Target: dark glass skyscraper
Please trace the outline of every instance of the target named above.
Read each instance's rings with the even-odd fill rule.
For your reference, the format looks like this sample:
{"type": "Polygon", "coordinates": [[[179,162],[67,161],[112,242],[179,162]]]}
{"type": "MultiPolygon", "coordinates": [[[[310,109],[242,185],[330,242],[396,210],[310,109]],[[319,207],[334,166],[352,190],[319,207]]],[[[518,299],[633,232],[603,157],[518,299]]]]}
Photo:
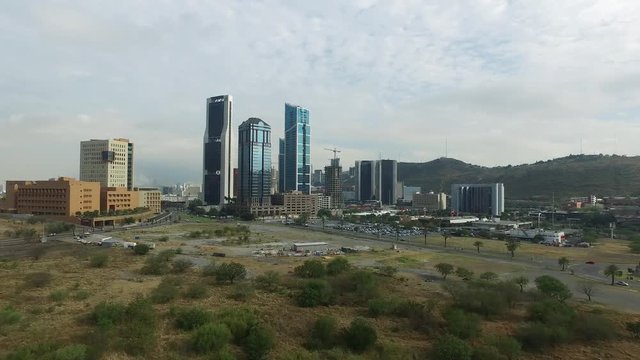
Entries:
{"type": "Polygon", "coordinates": [[[285,140],[282,138],[280,138],[279,141],[278,165],[278,193],[285,193],[285,188],[284,184],[285,180],[285,140]]]}
{"type": "Polygon", "coordinates": [[[305,194],[310,194],[311,169],[310,160],[310,134],[309,111],[299,106],[289,104],[285,104],[285,154],[284,161],[285,165],[284,172],[284,191],[298,190],[305,194]]]}
{"type": "Polygon", "coordinates": [[[219,206],[225,204],[227,200],[233,197],[233,171],[231,163],[231,131],[232,109],[232,96],[227,95],[212,97],[207,99],[206,120],[206,126],[204,138],[203,157],[203,185],[204,203],[208,205],[214,205],[219,206]]]}
{"type": "Polygon", "coordinates": [[[378,187],[377,185],[378,198],[383,205],[393,205],[397,203],[397,160],[379,160],[378,163],[378,187]]]}
{"type": "Polygon", "coordinates": [[[355,171],[356,173],[356,200],[363,202],[371,200],[378,200],[376,197],[375,190],[376,176],[375,161],[370,161],[367,160],[363,161],[356,161],[355,171]]]}
{"type": "Polygon", "coordinates": [[[251,118],[240,124],[238,132],[238,162],[240,182],[239,193],[239,201],[241,205],[259,204],[261,205],[267,203],[271,194],[271,130],[270,126],[259,118],[251,118]]]}

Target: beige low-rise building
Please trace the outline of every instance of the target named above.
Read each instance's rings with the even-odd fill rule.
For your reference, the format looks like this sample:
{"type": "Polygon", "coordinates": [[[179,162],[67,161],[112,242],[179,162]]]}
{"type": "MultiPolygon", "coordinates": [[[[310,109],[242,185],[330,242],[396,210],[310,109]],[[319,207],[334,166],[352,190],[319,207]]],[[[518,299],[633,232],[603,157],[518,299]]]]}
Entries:
{"type": "Polygon", "coordinates": [[[318,195],[314,194],[305,194],[299,191],[293,191],[288,193],[278,194],[271,196],[271,204],[263,203],[262,205],[255,203],[250,205],[245,209],[257,217],[268,216],[287,216],[296,217],[304,215],[314,219],[320,209],[320,199],[318,195]]]}
{"type": "Polygon", "coordinates": [[[69,217],[100,210],[100,182],[79,181],[73,178],[65,177],[40,181],[6,181],[6,198],[0,202],[0,209],[6,212],[13,212],[21,214],[26,214],[69,217]]]}
{"type": "Polygon", "coordinates": [[[132,210],[140,207],[139,192],[127,190],[127,187],[103,187],[101,190],[101,202],[100,208],[102,212],[113,212],[125,210],[132,210]]]}
{"type": "Polygon", "coordinates": [[[161,212],[161,191],[156,188],[135,188],[138,192],[139,203],[139,207],[147,208],[157,214],[161,212]]]}
{"type": "Polygon", "coordinates": [[[442,210],[446,209],[447,205],[447,198],[446,194],[442,193],[436,193],[430,192],[428,193],[414,193],[412,200],[412,208],[417,209],[421,209],[427,211],[433,211],[442,210]]]}

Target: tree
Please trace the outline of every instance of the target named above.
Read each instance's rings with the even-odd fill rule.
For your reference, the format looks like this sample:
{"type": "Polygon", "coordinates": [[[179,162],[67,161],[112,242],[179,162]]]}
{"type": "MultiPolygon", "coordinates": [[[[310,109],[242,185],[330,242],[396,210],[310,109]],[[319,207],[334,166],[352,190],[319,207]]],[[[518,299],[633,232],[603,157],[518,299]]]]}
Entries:
{"type": "Polygon", "coordinates": [[[521,276],[514,278],[513,281],[516,284],[520,286],[520,292],[522,293],[524,289],[525,286],[529,283],[529,279],[525,276],[521,276]]]}
{"type": "Polygon", "coordinates": [[[333,301],[333,292],[330,286],[326,281],[313,279],[304,284],[301,290],[297,295],[296,299],[299,306],[304,307],[313,307],[321,305],[330,305],[333,301]]]}
{"type": "Polygon", "coordinates": [[[227,282],[234,283],[235,280],[241,280],[245,278],[247,273],[246,268],[241,264],[233,262],[228,263],[224,263],[217,267],[216,272],[216,280],[219,282],[227,282]]]}
{"type": "Polygon", "coordinates": [[[335,318],[331,316],[322,316],[316,320],[312,328],[309,340],[307,344],[308,347],[314,349],[328,349],[333,347],[336,343],[339,336],[337,322],[335,318]]]}
{"type": "Polygon", "coordinates": [[[451,235],[447,232],[442,232],[442,235],[444,239],[444,246],[446,249],[447,245],[447,241],[450,236],[451,235]]]}
{"type": "Polygon", "coordinates": [[[545,295],[560,301],[564,301],[572,296],[571,292],[567,286],[559,280],[551,276],[544,275],[535,279],[536,286],[541,293],[545,295]]]}
{"type": "Polygon", "coordinates": [[[262,326],[256,325],[250,328],[248,336],[244,340],[243,346],[249,360],[260,360],[267,359],[270,352],[274,345],[274,337],[272,332],[264,327],[262,326]]]}
{"type": "Polygon", "coordinates": [[[558,264],[563,268],[560,270],[565,271],[569,263],[570,262],[568,258],[563,256],[564,257],[562,257],[558,259],[558,264]]]}
{"type": "Polygon", "coordinates": [[[476,248],[477,249],[477,253],[480,253],[480,247],[484,246],[483,245],[483,242],[478,240],[477,242],[476,240],[473,244],[476,248]]]}
{"type": "Polygon", "coordinates": [[[338,257],[334,259],[333,259],[327,264],[326,269],[328,275],[333,276],[334,276],[349,270],[350,268],[350,264],[348,260],[346,258],[342,257],[338,257]]]}
{"type": "Polygon", "coordinates": [[[588,301],[591,301],[591,296],[592,298],[594,290],[594,286],[593,282],[582,282],[580,285],[580,291],[588,297],[588,301]]]}
{"type": "Polygon", "coordinates": [[[604,273],[605,276],[610,276],[611,278],[611,285],[614,285],[615,281],[615,277],[620,271],[620,270],[617,265],[611,264],[605,268],[604,273]]]}
{"type": "Polygon", "coordinates": [[[224,324],[214,324],[210,323],[199,327],[192,335],[191,343],[194,350],[200,353],[208,353],[218,351],[225,347],[231,339],[232,335],[228,327],[224,324]]]}
{"type": "Polygon", "coordinates": [[[512,259],[513,258],[516,250],[520,245],[519,241],[515,239],[508,239],[505,244],[507,249],[511,254],[512,259]]]}
{"type": "Polygon", "coordinates": [[[447,275],[451,274],[454,270],[454,266],[450,264],[446,263],[439,263],[435,265],[436,270],[442,275],[444,280],[446,280],[447,275]]]}
{"type": "Polygon", "coordinates": [[[294,270],[294,274],[299,277],[306,278],[320,278],[326,276],[326,270],[325,266],[321,261],[316,259],[315,259],[305,261],[302,265],[297,266],[294,270]]]}
{"type": "Polygon", "coordinates": [[[462,267],[458,267],[455,272],[457,276],[464,280],[467,280],[472,278],[473,276],[473,272],[470,270],[462,267]]]}
{"type": "Polygon", "coordinates": [[[345,330],[344,337],[347,346],[352,350],[356,352],[361,353],[372,347],[377,342],[377,333],[374,327],[373,327],[365,320],[361,318],[356,318],[351,323],[349,327],[345,330]]]}
{"type": "Polygon", "coordinates": [[[493,272],[485,272],[481,274],[480,274],[479,278],[486,281],[494,281],[498,279],[498,274],[497,274],[493,272]]]}

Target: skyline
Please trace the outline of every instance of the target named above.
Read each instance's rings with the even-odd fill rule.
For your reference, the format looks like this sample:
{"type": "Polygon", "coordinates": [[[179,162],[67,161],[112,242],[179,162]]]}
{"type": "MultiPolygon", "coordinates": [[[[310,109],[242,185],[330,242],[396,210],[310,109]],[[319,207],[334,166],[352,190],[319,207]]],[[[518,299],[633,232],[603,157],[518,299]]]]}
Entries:
{"type": "Polygon", "coordinates": [[[640,34],[632,21],[640,15],[640,4],[633,2],[582,1],[522,3],[502,1],[438,3],[357,1],[351,4],[289,4],[277,1],[250,2],[122,3],[105,8],[88,2],[7,2],[0,17],[0,40],[9,56],[0,59],[0,125],[5,135],[0,152],[13,155],[0,157],[0,180],[78,177],[79,141],[126,137],[136,144],[136,186],[200,180],[206,98],[220,94],[234,95],[233,138],[237,137],[237,126],[250,117],[258,117],[272,125],[273,134],[284,134],[282,103],[297,103],[313,112],[312,163],[317,170],[328,164],[332,154],[322,149],[338,147],[345,168],[359,160],[389,158],[404,162],[424,162],[444,156],[447,142],[448,157],[483,166],[514,165],[575,154],[614,153],[632,155],[640,153],[635,141],[640,134],[640,34]]]}

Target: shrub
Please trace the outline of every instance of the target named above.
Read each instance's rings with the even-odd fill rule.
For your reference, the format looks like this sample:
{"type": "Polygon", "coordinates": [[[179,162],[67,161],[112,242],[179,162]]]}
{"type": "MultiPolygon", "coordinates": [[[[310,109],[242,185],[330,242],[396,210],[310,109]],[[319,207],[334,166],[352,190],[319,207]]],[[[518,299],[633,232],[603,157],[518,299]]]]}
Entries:
{"type": "Polygon", "coordinates": [[[175,250],[171,249],[165,249],[167,250],[163,250],[156,255],[156,256],[159,260],[161,259],[164,261],[168,262],[172,259],[177,255],[175,250]]]}
{"type": "Polygon", "coordinates": [[[338,338],[338,331],[337,322],[335,318],[331,316],[324,316],[317,319],[313,325],[309,339],[307,343],[307,347],[314,349],[326,349],[334,347],[338,338]]]}
{"type": "Polygon", "coordinates": [[[203,267],[202,272],[202,276],[209,277],[216,276],[217,268],[216,264],[212,262],[211,263],[203,267]]]}
{"type": "Polygon", "coordinates": [[[197,328],[197,329],[192,336],[191,341],[192,346],[195,351],[201,353],[209,353],[221,350],[228,344],[232,337],[231,333],[227,326],[223,324],[207,324],[197,328]]]}
{"type": "Polygon", "coordinates": [[[478,315],[464,312],[463,310],[453,308],[448,310],[444,314],[444,318],[446,321],[446,328],[449,333],[463,339],[469,339],[478,336],[481,330],[480,325],[480,319],[478,315]]]}
{"type": "Polygon", "coordinates": [[[199,299],[206,298],[208,295],[208,289],[205,285],[198,283],[194,283],[189,286],[185,292],[185,296],[188,298],[193,299],[199,299]]]}
{"type": "Polygon", "coordinates": [[[73,295],[73,299],[76,300],[84,300],[88,299],[91,295],[91,294],[89,291],[85,290],[79,290],[73,295]]]}
{"type": "Polygon", "coordinates": [[[572,296],[571,292],[567,286],[559,280],[551,276],[544,275],[535,279],[535,283],[538,290],[544,295],[560,301],[564,301],[572,296]]]}
{"type": "Polygon", "coordinates": [[[229,309],[225,309],[215,314],[214,318],[219,322],[226,325],[232,333],[234,341],[239,345],[249,334],[249,330],[258,323],[255,314],[250,310],[242,308],[231,308],[229,309]]]}
{"type": "Polygon", "coordinates": [[[173,300],[178,296],[179,292],[179,287],[173,282],[169,279],[164,278],[160,283],[151,293],[150,298],[152,302],[160,304],[164,304],[169,302],[173,300]]]}
{"type": "Polygon", "coordinates": [[[472,278],[474,274],[471,270],[468,269],[463,267],[458,267],[455,272],[456,276],[464,280],[468,280],[472,278]]]}
{"type": "Polygon", "coordinates": [[[520,327],[517,333],[517,337],[522,344],[524,349],[531,351],[541,351],[547,348],[552,347],[567,342],[569,338],[569,335],[566,329],[560,326],[554,325],[548,325],[541,323],[529,323],[520,327]]]}
{"type": "Polygon", "coordinates": [[[262,360],[267,358],[269,353],[273,347],[274,341],[272,332],[261,326],[254,326],[250,328],[249,333],[244,342],[243,347],[249,360],[262,360]]]}
{"type": "Polygon", "coordinates": [[[4,326],[14,325],[20,321],[22,317],[20,313],[16,311],[13,307],[9,306],[7,306],[0,310],[0,329],[4,326]]]}
{"type": "Polygon", "coordinates": [[[626,323],[626,329],[631,332],[634,338],[640,338],[640,321],[635,321],[637,322],[630,322],[626,323]]]}
{"type": "Polygon", "coordinates": [[[384,275],[387,276],[392,277],[398,272],[398,268],[390,265],[386,265],[379,268],[380,272],[384,275]]]}
{"type": "Polygon", "coordinates": [[[147,275],[161,275],[165,274],[169,271],[169,267],[166,260],[165,260],[159,256],[151,257],[146,259],[145,264],[141,269],[141,273],[147,275]]]}
{"type": "Polygon", "coordinates": [[[440,360],[471,360],[472,356],[472,348],[463,340],[451,335],[444,335],[437,340],[433,346],[432,350],[433,358],[440,360]]]}
{"type": "Polygon", "coordinates": [[[346,346],[355,352],[361,353],[372,347],[377,342],[377,334],[375,329],[365,320],[361,318],[355,318],[344,332],[344,339],[346,346]]]}
{"type": "Polygon", "coordinates": [[[189,331],[197,328],[205,324],[210,322],[213,318],[213,314],[206,310],[199,308],[195,307],[193,308],[179,309],[175,311],[175,321],[176,327],[180,329],[189,331]]]}
{"type": "Polygon", "coordinates": [[[316,259],[314,259],[305,261],[302,265],[295,267],[294,272],[295,275],[302,278],[323,278],[326,274],[326,269],[324,265],[321,261],[316,259]]]}
{"type": "Polygon", "coordinates": [[[333,293],[331,287],[326,281],[320,280],[310,280],[304,284],[302,288],[297,295],[296,298],[298,305],[302,307],[313,307],[321,305],[330,305],[333,301],[333,293]]]}
{"type": "Polygon", "coordinates": [[[88,358],[88,349],[86,345],[80,344],[72,344],[74,345],[69,345],[61,348],[55,351],[53,359],[56,360],[84,360],[88,358]]]}
{"type": "Polygon", "coordinates": [[[328,263],[326,267],[326,271],[328,275],[333,276],[337,275],[349,270],[351,266],[349,262],[346,258],[342,257],[338,257],[333,259],[328,263]]]}
{"type": "Polygon", "coordinates": [[[90,267],[95,268],[102,268],[106,266],[109,258],[107,254],[97,254],[90,257],[90,267]]]}
{"type": "Polygon", "coordinates": [[[604,341],[614,339],[617,335],[616,327],[610,320],[603,316],[598,314],[590,314],[581,314],[577,317],[573,327],[573,333],[576,338],[585,342],[604,341]]]}
{"type": "Polygon", "coordinates": [[[235,285],[233,290],[231,294],[231,298],[238,301],[246,301],[250,298],[255,294],[255,290],[251,283],[243,282],[244,283],[239,283],[235,285]]]}
{"type": "Polygon", "coordinates": [[[126,310],[126,306],[122,304],[118,303],[110,303],[102,302],[95,307],[90,317],[93,322],[97,325],[102,328],[108,328],[120,323],[125,319],[126,310]]]}
{"type": "Polygon", "coordinates": [[[373,317],[375,317],[383,315],[387,315],[392,313],[396,306],[396,301],[391,299],[381,298],[373,299],[368,301],[368,314],[373,317]]]}
{"type": "Polygon", "coordinates": [[[487,345],[497,350],[498,353],[506,360],[514,360],[518,358],[521,353],[522,345],[514,338],[510,336],[502,335],[495,335],[488,338],[487,345]]]}
{"type": "Polygon", "coordinates": [[[150,351],[155,348],[156,340],[156,334],[155,334],[157,314],[149,300],[141,297],[139,297],[129,303],[126,309],[125,314],[126,321],[119,332],[122,346],[129,355],[138,356],[146,354],[150,351]]]}
{"type": "Polygon", "coordinates": [[[151,303],[148,299],[142,297],[138,297],[132,301],[128,304],[125,312],[126,318],[128,322],[139,322],[150,327],[156,326],[155,325],[157,315],[151,303]]]}
{"type": "Polygon", "coordinates": [[[365,303],[370,299],[375,298],[379,296],[379,278],[371,272],[364,270],[356,270],[358,271],[349,272],[333,278],[331,280],[332,286],[336,289],[336,293],[342,294],[342,298],[344,302],[365,303]]]}
{"type": "Polygon", "coordinates": [[[485,272],[481,274],[480,274],[479,278],[483,280],[490,281],[494,281],[498,280],[498,274],[497,274],[494,272],[485,272]]]}
{"type": "Polygon", "coordinates": [[[274,271],[268,271],[263,274],[258,276],[254,279],[254,283],[258,289],[270,292],[274,292],[278,290],[281,283],[281,279],[280,274],[274,271]]]}
{"type": "Polygon", "coordinates": [[[33,288],[42,288],[48,286],[52,280],[52,275],[48,273],[44,272],[38,272],[34,273],[26,275],[25,281],[26,285],[33,288]]]}
{"type": "Polygon", "coordinates": [[[554,300],[548,299],[530,305],[527,310],[529,320],[541,322],[547,324],[554,324],[566,326],[572,322],[576,314],[574,309],[568,305],[554,300]]]}
{"type": "Polygon", "coordinates": [[[241,264],[233,262],[228,263],[224,263],[219,266],[216,271],[216,281],[221,282],[227,282],[234,283],[235,280],[241,280],[245,279],[247,272],[245,267],[241,264]]]}
{"type": "Polygon", "coordinates": [[[167,236],[163,236],[159,238],[158,237],[158,241],[163,242],[167,242],[169,239],[169,237],[167,236]]]}
{"type": "Polygon", "coordinates": [[[134,249],[134,253],[137,255],[145,255],[150,251],[150,247],[146,244],[138,244],[132,249],[134,249]]]}
{"type": "Polygon", "coordinates": [[[183,273],[189,270],[194,265],[192,261],[188,259],[179,259],[175,261],[174,261],[172,265],[172,272],[177,273],[183,273]]]}
{"type": "Polygon", "coordinates": [[[56,302],[60,302],[64,301],[67,297],[68,296],[68,292],[65,290],[61,289],[53,291],[49,295],[49,299],[56,302]]]}

